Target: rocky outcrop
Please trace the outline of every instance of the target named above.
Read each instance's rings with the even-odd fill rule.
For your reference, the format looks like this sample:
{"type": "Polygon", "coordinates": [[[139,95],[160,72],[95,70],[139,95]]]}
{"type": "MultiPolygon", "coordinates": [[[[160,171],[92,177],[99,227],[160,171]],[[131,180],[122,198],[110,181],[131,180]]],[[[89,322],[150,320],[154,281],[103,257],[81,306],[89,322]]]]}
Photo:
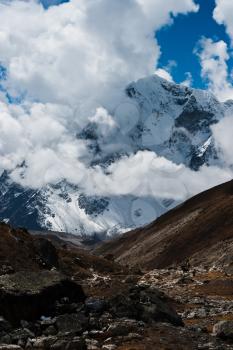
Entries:
{"type": "Polygon", "coordinates": [[[82,302],[85,300],[85,296],[82,287],[59,273],[54,271],[41,271],[28,273],[20,272],[9,275],[0,276],[0,315],[1,315],[13,324],[18,325],[21,319],[31,321],[39,319],[42,316],[50,316],[55,313],[55,302],[65,297],[71,302],[82,302]]]}
{"type": "Polygon", "coordinates": [[[182,326],[183,324],[181,319],[170,305],[168,300],[165,295],[154,288],[147,286],[140,285],[132,287],[127,294],[125,293],[114,296],[110,301],[110,309],[113,314],[118,317],[131,318],[143,321],[147,323],[158,322],[169,322],[177,326],[182,326]]]}

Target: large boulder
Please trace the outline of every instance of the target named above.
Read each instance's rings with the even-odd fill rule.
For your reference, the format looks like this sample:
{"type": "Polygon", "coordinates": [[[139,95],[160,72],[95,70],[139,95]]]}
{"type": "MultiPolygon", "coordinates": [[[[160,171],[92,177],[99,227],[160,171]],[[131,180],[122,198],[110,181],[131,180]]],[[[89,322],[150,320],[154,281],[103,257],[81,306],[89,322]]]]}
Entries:
{"type": "Polygon", "coordinates": [[[109,337],[120,336],[126,336],[133,333],[135,334],[142,331],[145,325],[142,321],[139,321],[127,319],[117,319],[119,320],[114,320],[109,326],[107,330],[107,332],[109,335],[109,337]]]}
{"type": "Polygon", "coordinates": [[[224,339],[232,340],[233,342],[233,321],[221,321],[217,323],[216,323],[213,328],[213,334],[218,337],[224,339]]]}
{"type": "Polygon", "coordinates": [[[128,292],[126,291],[113,297],[110,301],[110,312],[117,317],[131,318],[144,321],[145,323],[158,322],[168,322],[174,325],[179,326],[183,325],[182,319],[180,317],[172,307],[169,302],[168,298],[162,293],[156,289],[148,286],[136,286],[131,288],[128,292]]]}
{"type": "Polygon", "coordinates": [[[88,318],[84,315],[81,313],[74,313],[72,314],[66,314],[57,316],[55,320],[56,320],[56,324],[57,328],[60,333],[80,333],[88,327],[88,318]]]}
{"type": "Polygon", "coordinates": [[[9,275],[0,276],[0,314],[13,325],[19,324],[20,320],[24,320],[33,321],[38,319],[42,316],[52,316],[55,314],[56,302],[63,298],[67,298],[71,302],[85,302],[85,295],[81,286],[56,271],[45,271],[25,273],[21,272],[9,275]]]}

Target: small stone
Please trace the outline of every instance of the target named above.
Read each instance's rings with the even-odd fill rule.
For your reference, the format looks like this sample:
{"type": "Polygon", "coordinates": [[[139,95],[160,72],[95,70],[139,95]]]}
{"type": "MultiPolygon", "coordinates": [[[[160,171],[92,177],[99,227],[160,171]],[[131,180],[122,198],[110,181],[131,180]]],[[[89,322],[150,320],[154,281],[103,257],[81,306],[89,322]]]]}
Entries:
{"type": "Polygon", "coordinates": [[[57,332],[56,328],[52,325],[51,325],[45,329],[43,333],[43,334],[48,336],[51,335],[56,335],[57,333],[57,332]]]}
{"type": "Polygon", "coordinates": [[[137,340],[135,339],[139,340],[143,338],[140,334],[136,333],[129,333],[127,337],[127,341],[132,340],[137,340]]]}
{"type": "Polygon", "coordinates": [[[113,350],[117,349],[117,346],[113,344],[106,344],[108,345],[103,345],[102,348],[102,350],[113,350]]]}
{"type": "Polygon", "coordinates": [[[106,301],[103,299],[88,298],[85,302],[85,304],[87,308],[90,312],[97,313],[105,311],[106,307],[106,301]]]}

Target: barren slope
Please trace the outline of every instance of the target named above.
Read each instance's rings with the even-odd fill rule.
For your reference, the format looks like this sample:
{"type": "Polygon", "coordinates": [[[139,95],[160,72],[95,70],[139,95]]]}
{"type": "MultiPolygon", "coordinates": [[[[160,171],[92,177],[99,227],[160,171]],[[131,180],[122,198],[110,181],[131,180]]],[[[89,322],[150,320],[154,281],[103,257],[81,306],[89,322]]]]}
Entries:
{"type": "Polygon", "coordinates": [[[112,241],[107,242],[96,249],[96,253],[104,255],[112,253],[118,262],[149,269],[158,268],[164,268],[174,264],[178,264],[187,260],[193,265],[207,265],[217,264],[231,268],[233,253],[233,180],[198,195],[164,215],[154,222],[143,228],[132,231],[112,241]]]}

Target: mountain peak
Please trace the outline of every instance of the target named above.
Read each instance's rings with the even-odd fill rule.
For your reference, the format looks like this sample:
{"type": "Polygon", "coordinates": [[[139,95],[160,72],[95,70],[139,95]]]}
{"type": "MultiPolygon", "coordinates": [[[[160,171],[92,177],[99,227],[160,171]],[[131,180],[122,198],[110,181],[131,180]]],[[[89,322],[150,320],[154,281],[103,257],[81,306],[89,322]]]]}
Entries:
{"type": "MultiPolygon", "coordinates": [[[[212,126],[222,119],[227,111],[231,111],[233,107],[233,101],[221,103],[209,92],[195,89],[167,81],[156,74],[131,83],[126,87],[124,98],[112,113],[113,123],[117,126],[110,136],[106,137],[98,131],[98,125],[96,121],[90,121],[81,131],[77,132],[77,138],[87,141],[90,154],[90,167],[99,167],[105,174],[110,165],[117,164],[122,158],[132,156],[139,152],[152,152],[157,156],[165,158],[176,165],[181,165],[196,171],[203,165],[215,165],[219,163],[217,151],[212,136],[212,126]]],[[[32,229],[42,229],[67,232],[77,234],[97,234],[101,236],[112,235],[147,224],[179,203],[177,199],[154,197],[143,195],[139,197],[132,193],[124,196],[112,195],[88,195],[78,186],[64,180],[55,185],[51,184],[36,190],[25,188],[15,183],[4,173],[0,180],[0,197],[2,204],[0,211],[0,218],[17,226],[25,226],[32,229]]]]}

